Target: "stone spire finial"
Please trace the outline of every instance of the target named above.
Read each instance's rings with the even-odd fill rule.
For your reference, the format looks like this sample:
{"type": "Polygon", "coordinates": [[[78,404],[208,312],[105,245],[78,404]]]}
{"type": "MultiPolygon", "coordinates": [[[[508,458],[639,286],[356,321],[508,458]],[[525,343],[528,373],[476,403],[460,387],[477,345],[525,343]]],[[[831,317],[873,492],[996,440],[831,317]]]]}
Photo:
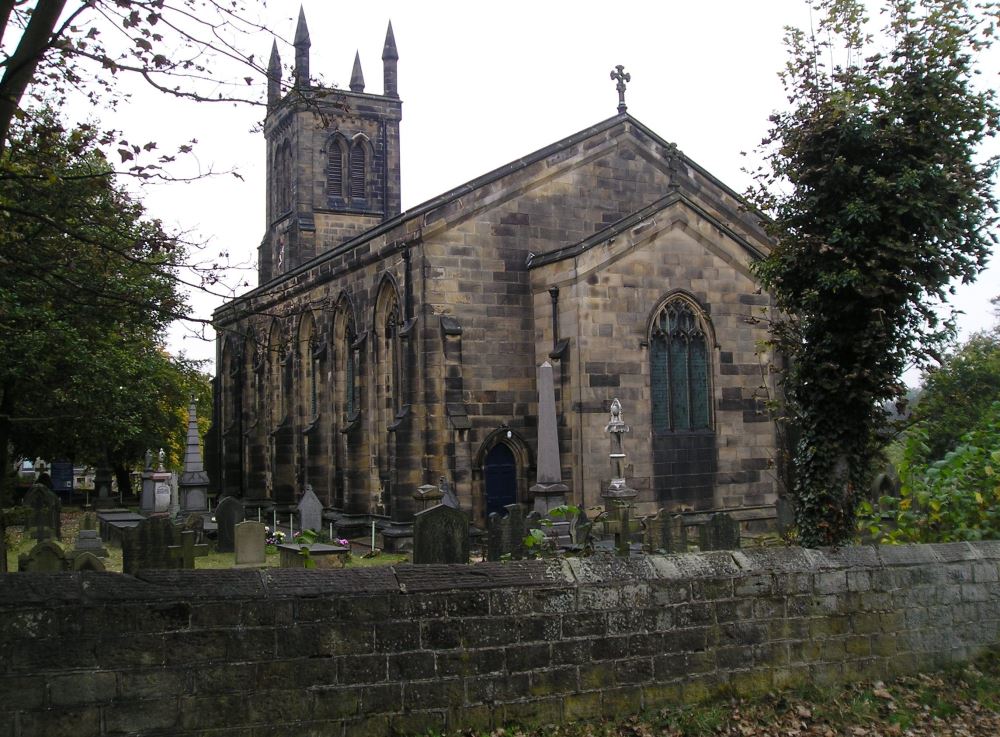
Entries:
{"type": "Polygon", "coordinates": [[[359,52],[356,51],[356,54],[354,62],[349,86],[352,92],[364,92],[365,83],[360,60],[359,52]]]}
{"type": "Polygon", "coordinates": [[[310,74],[309,67],[309,52],[311,43],[303,7],[301,5],[293,44],[295,49],[295,82],[298,87],[305,87],[309,85],[310,74]]]}
{"type": "Polygon", "coordinates": [[[281,95],[281,78],[282,74],[280,57],[277,46],[276,41],[273,41],[267,69],[267,99],[269,108],[275,105],[280,101],[281,95]]]}
{"type": "Polygon", "coordinates": [[[628,73],[624,72],[624,65],[616,65],[610,74],[610,78],[617,81],[616,89],[619,97],[619,101],[617,110],[619,114],[626,112],[627,108],[624,100],[624,96],[626,88],[626,82],[630,82],[632,76],[628,73]]]}
{"type": "Polygon", "coordinates": [[[391,21],[389,21],[382,55],[384,78],[384,84],[383,95],[390,97],[398,97],[397,82],[397,68],[398,54],[394,37],[391,21]]]}

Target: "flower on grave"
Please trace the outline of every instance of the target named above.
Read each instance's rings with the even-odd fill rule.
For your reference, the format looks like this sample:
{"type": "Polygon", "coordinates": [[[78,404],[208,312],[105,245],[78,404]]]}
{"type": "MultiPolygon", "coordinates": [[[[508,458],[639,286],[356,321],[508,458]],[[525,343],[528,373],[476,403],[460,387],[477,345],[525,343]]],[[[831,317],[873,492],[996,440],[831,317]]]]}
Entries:
{"type": "Polygon", "coordinates": [[[340,538],[335,541],[337,545],[344,547],[350,547],[350,542],[348,539],[344,538],[340,538]]]}
{"type": "Polygon", "coordinates": [[[270,527],[265,527],[265,545],[278,545],[283,543],[286,534],[278,530],[272,531],[270,527]]]}

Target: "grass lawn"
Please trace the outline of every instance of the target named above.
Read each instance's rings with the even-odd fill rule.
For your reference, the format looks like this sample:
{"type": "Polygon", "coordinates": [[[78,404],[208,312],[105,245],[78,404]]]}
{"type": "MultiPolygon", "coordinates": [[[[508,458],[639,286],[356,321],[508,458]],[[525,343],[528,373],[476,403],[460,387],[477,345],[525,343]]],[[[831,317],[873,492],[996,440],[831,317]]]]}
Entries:
{"type": "MultiPolygon", "coordinates": [[[[7,554],[8,571],[13,572],[18,571],[18,555],[30,552],[36,541],[24,538],[24,527],[12,526],[7,529],[7,554]]],[[[374,557],[361,557],[367,549],[358,547],[356,552],[350,556],[347,567],[361,567],[409,563],[409,556],[405,554],[380,554],[374,557]]],[[[64,509],[62,514],[60,543],[65,550],[71,550],[78,533],[83,514],[80,509],[64,509]]],[[[215,552],[214,541],[209,541],[210,547],[209,554],[195,559],[195,569],[231,569],[235,563],[234,553],[215,552]]],[[[104,542],[110,556],[103,561],[107,571],[122,572],[122,549],[104,542]]],[[[280,556],[277,552],[266,556],[266,567],[279,567],[280,556]]]]}

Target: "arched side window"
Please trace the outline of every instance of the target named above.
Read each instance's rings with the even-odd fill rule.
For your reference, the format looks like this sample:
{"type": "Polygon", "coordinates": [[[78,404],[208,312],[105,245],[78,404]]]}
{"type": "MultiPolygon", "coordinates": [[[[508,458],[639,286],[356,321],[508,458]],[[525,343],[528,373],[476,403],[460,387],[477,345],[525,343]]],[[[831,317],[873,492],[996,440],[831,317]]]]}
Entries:
{"type": "Polygon", "coordinates": [[[262,358],[262,351],[252,327],[246,334],[244,346],[244,367],[245,385],[244,390],[247,394],[246,411],[249,424],[253,424],[259,418],[260,396],[260,374],[262,358]]]}
{"type": "Polygon", "coordinates": [[[299,334],[299,361],[302,383],[300,389],[301,409],[305,422],[311,422],[319,416],[319,393],[320,371],[314,318],[310,313],[302,317],[299,334]]]}
{"type": "Polygon", "coordinates": [[[236,419],[235,414],[236,403],[235,388],[235,377],[236,361],[235,350],[231,340],[227,339],[224,343],[222,353],[221,362],[222,412],[222,422],[224,430],[232,426],[236,419]]]}
{"type": "Polygon", "coordinates": [[[405,402],[404,391],[402,351],[400,330],[402,326],[400,304],[395,286],[388,278],[383,284],[376,304],[375,325],[376,337],[375,354],[377,377],[376,394],[378,407],[380,414],[380,424],[383,429],[390,429],[405,402]]]}
{"type": "Polygon", "coordinates": [[[347,144],[341,135],[336,135],[330,140],[328,145],[326,174],[327,178],[327,194],[329,198],[336,198],[343,199],[345,195],[344,190],[344,184],[347,179],[345,175],[345,165],[347,161],[347,144]]]}
{"type": "Polygon", "coordinates": [[[357,337],[351,304],[345,295],[338,304],[334,321],[334,331],[332,345],[335,357],[334,367],[337,409],[345,422],[354,418],[360,408],[358,396],[359,392],[357,376],[357,352],[354,345],[357,337]]]}
{"type": "Polygon", "coordinates": [[[359,135],[353,141],[350,151],[349,174],[349,195],[352,200],[367,199],[367,178],[370,165],[370,146],[365,136],[359,135]]]}
{"type": "Polygon", "coordinates": [[[652,422],[654,433],[685,432],[711,429],[711,402],[708,339],[701,310],[689,300],[680,295],[668,300],[653,319],[650,338],[652,422]]]}
{"type": "Polygon", "coordinates": [[[272,431],[282,424],[286,414],[284,373],[285,347],[281,329],[279,324],[276,320],[272,325],[267,346],[267,377],[268,393],[270,401],[270,423],[272,431]]]}

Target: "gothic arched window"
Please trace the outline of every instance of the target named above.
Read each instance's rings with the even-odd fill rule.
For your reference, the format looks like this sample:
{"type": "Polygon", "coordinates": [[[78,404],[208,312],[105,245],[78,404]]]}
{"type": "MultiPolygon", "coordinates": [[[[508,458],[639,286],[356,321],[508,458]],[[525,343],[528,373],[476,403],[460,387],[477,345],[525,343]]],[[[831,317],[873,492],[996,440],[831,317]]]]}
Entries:
{"type": "Polygon", "coordinates": [[[327,196],[333,198],[344,198],[344,165],[347,158],[345,154],[346,145],[342,137],[338,135],[329,141],[327,159],[327,196]]]}
{"type": "Polygon", "coordinates": [[[267,347],[268,354],[267,367],[268,376],[267,380],[270,403],[270,410],[271,430],[276,429],[283,421],[286,415],[285,402],[285,387],[284,374],[285,348],[279,324],[276,320],[272,326],[267,347]]]}
{"type": "Polygon", "coordinates": [[[238,366],[234,348],[231,340],[226,339],[223,345],[220,376],[222,387],[222,424],[224,429],[228,429],[236,421],[236,374],[238,366]]]}
{"type": "Polygon", "coordinates": [[[319,415],[319,393],[320,373],[319,358],[315,333],[315,322],[311,314],[307,314],[302,319],[299,335],[299,362],[301,369],[302,383],[300,387],[301,409],[304,421],[311,422],[319,415]]]}
{"type": "Polygon", "coordinates": [[[367,157],[367,142],[363,139],[357,139],[350,149],[350,198],[355,199],[366,199],[366,179],[368,166],[367,157]]]}
{"type": "Polygon", "coordinates": [[[678,296],[667,301],[654,318],[650,337],[652,424],[655,433],[696,431],[711,429],[711,416],[710,370],[708,350],[708,340],[698,308],[684,297],[678,296]]]}
{"type": "Polygon", "coordinates": [[[244,360],[245,392],[248,396],[246,408],[248,423],[252,424],[259,418],[260,395],[260,376],[262,357],[261,347],[252,328],[247,333],[244,344],[244,360]]]}
{"type": "Polygon", "coordinates": [[[354,345],[357,338],[351,306],[347,298],[342,298],[338,305],[334,323],[334,340],[333,347],[336,355],[335,368],[335,383],[337,390],[336,400],[340,414],[346,420],[350,420],[356,413],[359,408],[356,361],[357,357],[354,345]]]}

